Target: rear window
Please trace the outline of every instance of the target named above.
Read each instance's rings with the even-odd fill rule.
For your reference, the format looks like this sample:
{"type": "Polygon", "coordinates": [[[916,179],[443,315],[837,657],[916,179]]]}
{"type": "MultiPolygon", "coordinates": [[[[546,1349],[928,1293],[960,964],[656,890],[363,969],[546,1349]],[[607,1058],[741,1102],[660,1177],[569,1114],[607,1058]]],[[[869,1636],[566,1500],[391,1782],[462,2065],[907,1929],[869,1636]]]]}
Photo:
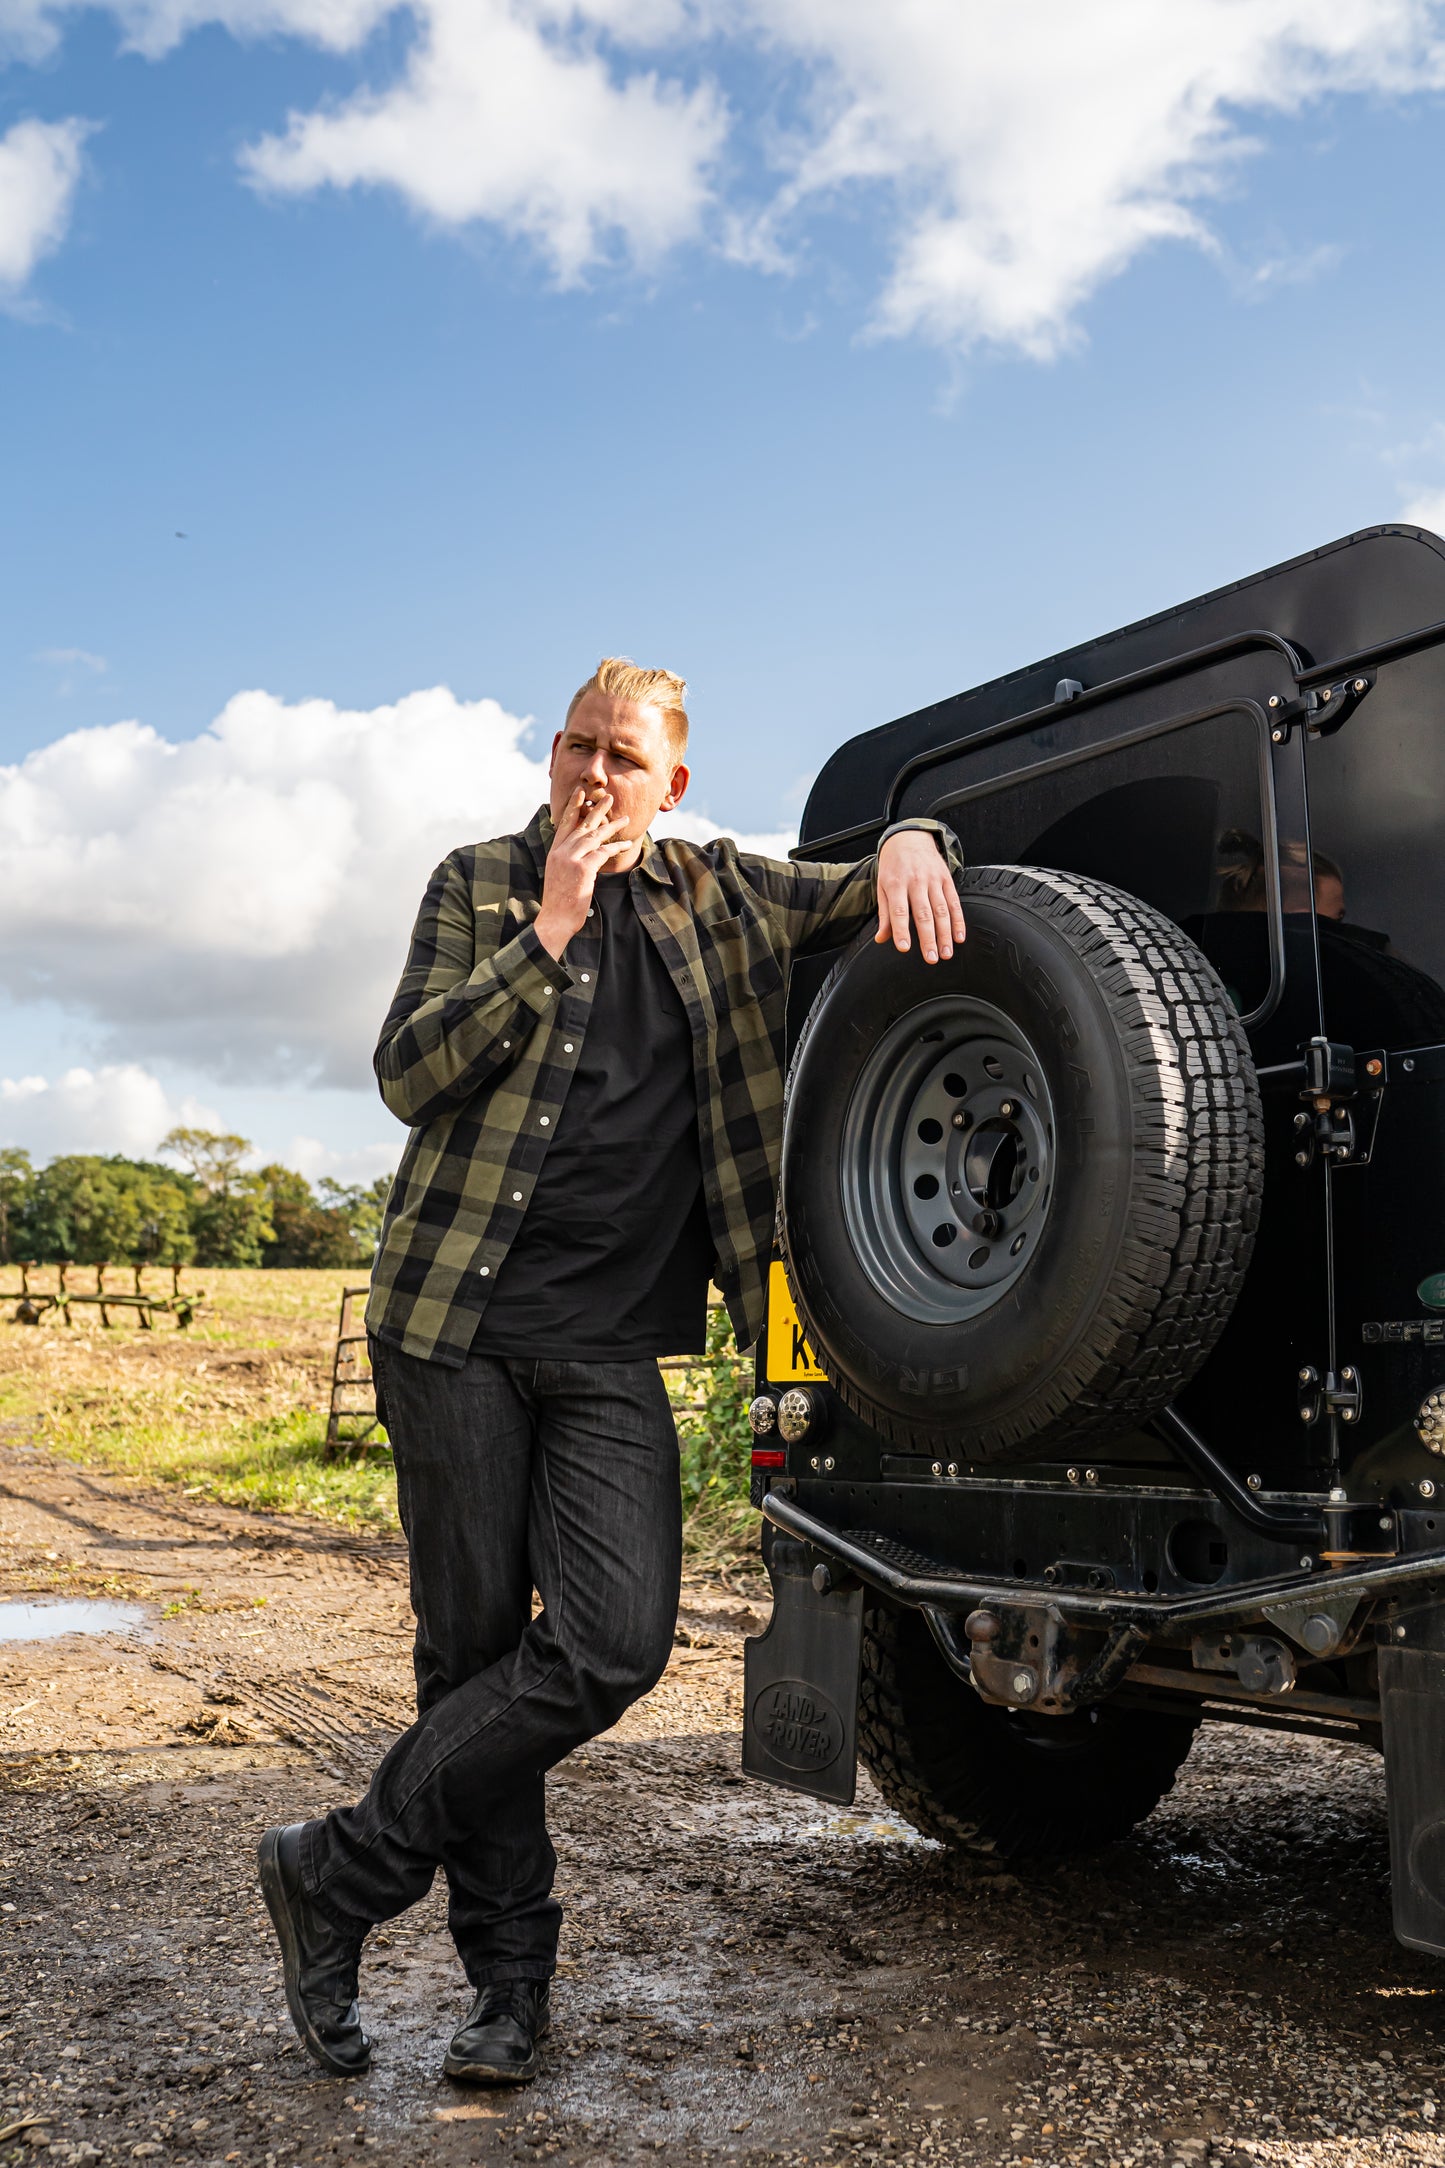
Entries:
{"type": "Polygon", "coordinates": [[[993,746],[949,763],[952,784],[976,761],[995,770],[930,808],[954,827],[968,862],[1035,865],[1097,878],[1141,897],[1189,932],[1215,964],[1242,1016],[1264,1010],[1271,991],[1271,890],[1265,847],[1273,829],[1264,732],[1254,713],[1234,708],[1206,719],[1079,756],[1071,751],[1019,774],[1020,746],[993,746]],[[998,773],[1006,753],[1015,773],[998,773]]]}

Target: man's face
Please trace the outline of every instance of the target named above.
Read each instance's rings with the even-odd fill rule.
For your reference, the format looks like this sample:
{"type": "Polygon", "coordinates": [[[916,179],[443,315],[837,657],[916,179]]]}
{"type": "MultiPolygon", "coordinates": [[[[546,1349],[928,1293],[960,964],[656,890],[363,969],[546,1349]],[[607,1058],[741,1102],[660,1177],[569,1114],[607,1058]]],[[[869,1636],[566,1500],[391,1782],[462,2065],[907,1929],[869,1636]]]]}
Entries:
{"type": "Polygon", "coordinates": [[[675,758],[671,736],[662,715],[653,707],[614,699],[592,690],[579,702],[566,726],[554,739],[550,770],[550,809],[555,822],[580,786],[590,802],[605,790],[612,797],[612,817],[627,820],[618,840],[639,841],[659,811],[671,811],[683,797],[690,770],[675,758]]]}

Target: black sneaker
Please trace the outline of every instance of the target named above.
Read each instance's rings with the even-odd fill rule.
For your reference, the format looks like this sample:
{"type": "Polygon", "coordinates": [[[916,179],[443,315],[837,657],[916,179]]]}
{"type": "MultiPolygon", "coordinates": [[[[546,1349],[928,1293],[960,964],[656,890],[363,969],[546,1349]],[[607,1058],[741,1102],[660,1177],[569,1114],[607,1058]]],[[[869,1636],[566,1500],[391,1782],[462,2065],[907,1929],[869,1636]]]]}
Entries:
{"type": "Polygon", "coordinates": [[[287,2005],[297,2034],[315,2061],[328,2073],[345,2079],[361,2075],[369,2065],[372,2044],[361,2029],[357,2004],[358,1965],[364,1934],[354,1937],[337,1928],[306,1896],[300,1877],[300,1838],[304,1823],[270,1829],[261,1840],[257,1859],[261,1888],[280,1943],[287,2005]]]}
{"type": "Polygon", "coordinates": [[[537,2045],[550,2028],[548,1981],[514,1981],[495,1984],[482,1989],[465,2021],[454,2035],[443,2063],[444,2074],[458,2082],[481,2085],[524,2083],[534,2077],[540,2064],[537,2045]]]}

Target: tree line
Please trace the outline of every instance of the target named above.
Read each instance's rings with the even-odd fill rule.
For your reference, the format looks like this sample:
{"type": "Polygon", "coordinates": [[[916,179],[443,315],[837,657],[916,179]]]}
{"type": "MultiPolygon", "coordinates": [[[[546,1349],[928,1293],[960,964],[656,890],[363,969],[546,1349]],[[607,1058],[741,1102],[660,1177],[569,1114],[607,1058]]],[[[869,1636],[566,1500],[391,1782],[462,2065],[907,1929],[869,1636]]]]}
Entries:
{"type": "Polygon", "coordinates": [[[179,1126],[160,1141],[155,1161],[117,1155],[64,1154],[37,1168],[23,1149],[0,1148],[0,1263],[187,1264],[215,1267],[369,1267],[374,1254],[391,1177],[349,1187],[324,1176],[315,1187],[302,1175],[277,1163],[248,1170],[253,1145],[242,1136],[179,1126]]]}

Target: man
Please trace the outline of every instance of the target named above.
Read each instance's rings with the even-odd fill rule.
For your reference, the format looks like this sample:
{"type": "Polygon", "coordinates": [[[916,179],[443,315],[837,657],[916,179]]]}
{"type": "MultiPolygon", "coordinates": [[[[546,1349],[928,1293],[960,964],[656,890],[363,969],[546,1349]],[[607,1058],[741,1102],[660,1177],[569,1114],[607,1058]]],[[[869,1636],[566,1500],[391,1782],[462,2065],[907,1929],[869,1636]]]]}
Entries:
{"type": "Polygon", "coordinates": [[[288,2004],[300,2038],[326,2071],[351,2077],[370,2059],[356,2003],[359,1952],[368,1929],[423,1897],[440,1866],[449,1882],[449,1925],[476,1999],[446,2053],[445,2073],[465,2083],[523,2082],[536,2072],[560,1925],[544,1811],[545,1771],[616,1719],[661,1676],[672,1644],[682,1558],[676,1432],[655,1357],[703,1350],[708,1278],[717,1276],[743,1346],[757,1338],[771,1248],[782,1098],[783,985],[791,956],[848,941],[877,915],[877,938],[946,958],[965,931],[943,829],[904,823],[863,866],[793,865],[739,853],[732,843],[653,842],[649,824],[681,803],[689,778],[683,681],[612,658],[578,691],[551,749],[550,804],[522,833],[452,852],[432,877],[374,1061],[386,1105],[412,1128],[386,1213],[368,1314],[379,1409],[392,1445],[410,1558],[419,1718],[385,1756],[360,1804],[266,1834],[260,1852],[261,1883],[281,1945],[288,2004]]]}

